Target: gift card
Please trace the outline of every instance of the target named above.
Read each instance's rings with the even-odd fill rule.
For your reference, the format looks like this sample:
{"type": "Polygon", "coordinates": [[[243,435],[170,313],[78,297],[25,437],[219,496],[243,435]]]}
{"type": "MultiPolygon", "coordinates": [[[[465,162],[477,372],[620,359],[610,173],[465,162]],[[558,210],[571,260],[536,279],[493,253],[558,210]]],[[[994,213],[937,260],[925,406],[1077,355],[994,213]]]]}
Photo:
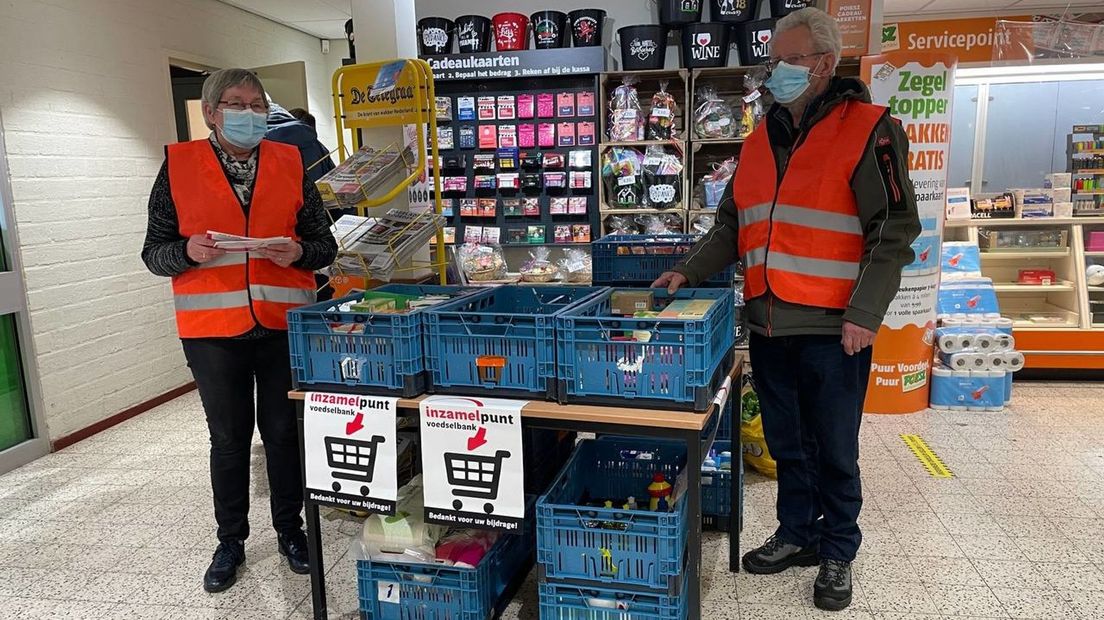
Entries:
{"type": "Polygon", "coordinates": [[[555,114],[555,103],[553,94],[549,93],[541,93],[536,97],[537,116],[541,118],[552,118],[555,114]]]}
{"type": "Polygon", "coordinates": [[[575,116],[575,94],[570,92],[558,93],[556,100],[557,102],[557,116],[562,118],[575,116]]]}
{"type": "Polygon", "coordinates": [[[517,109],[517,118],[522,119],[530,119],[535,117],[535,97],[531,94],[519,94],[516,99],[517,109]]]}
{"type": "Polygon", "coordinates": [[[518,146],[517,139],[516,125],[498,125],[498,146],[501,148],[515,148],[518,146]]]}
{"type": "Polygon", "coordinates": [[[570,122],[565,122],[563,123],[559,123],[557,130],[559,136],[558,141],[558,145],[561,147],[570,147],[575,146],[575,124],[570,122]]]}
{"type": "Polygon", "coordinates": [[[503,215],[507,217],[519,217],[522,215],[521,200],[516,198],[507,198],[502,201],[503,211],[503,215]]]}
{"type": "Polygon", "coordinates": [[[476,113],[476,101],[474,97],[466,96],[466,97],[457,97],[457,119],[467,121],[474,120],[477,118],[476,113]]]}
{"type": "Polygon", "coordinates": [[[538,126],[538,145],[542,148],[551,148],[556,146],[556,142],[555,135],[556,131],[554,123],[540,123],[538,126]]]}
{"type": "Polygon", "coordinates": [[[518,146],[522,148],[532,148],[536,146],[536,126],[533,124],[521,124],[517,126],[517,138],[518,146]]]}
{"type": "Polygon", "coordinates": [[[481,243],[482,241],[483,230],[482,226],[469,226],[464,227],[464,243],[481,243]]]}
{"type": "Polygon", "coordinates": [[[576,94],[577,112],[578,116],[593,116],[595,113],[595,95],[591,92],[580,92],[576,94]]]}
{"type": "Polygon", "coordinates": [[[581,122],[577,124],[578,142],[579,146],[591,146],[595,144],[595,124],[592,122],[581,122]]]}
{"type": "Polygon", "coordinates": [[[512,95],[500,95],[497,99],[497,114],[499,120],[512,120],[516,118],[515,109],[515,97],[512,95]]]}
{"type": "Polygon", "coordinates": [[[474,149],[476,146],[476,136],[475,127],[470,125],[464,125],[459,127],[459,148],[464,149],[474,149]]]}
{"type": "Polygon", "coordinates": [[[481,217],[495,217],[496,213],[496,199],[492,198],[480,198],[477,203],[478,215],[481,217]]]}
{"type": "Polygon", "coordinates": [[[545,230],[544,226],[527,226],[527,239],[529,243],[545,243],[545,230]]]}
{"type": "Polygon", "coordinates": [[[493,96],[482,96],[478,98],[477,104],[478,118],[481,120],[496,120],[496,98],[493,96]]]}
{"type": "Polygon", "coordinates": [[[479,128],[479,147],[482,149],[494,149],[498,147],[497,133],[497,129],[495,125],[481,125],[479,128]]]}
{"type": "Polygon", "coordinates": [[[485,244],[492,244],[496,245],[500,243],[501,237],[501,229],[496,227],[483,227],[482,242],[485,244]]]}

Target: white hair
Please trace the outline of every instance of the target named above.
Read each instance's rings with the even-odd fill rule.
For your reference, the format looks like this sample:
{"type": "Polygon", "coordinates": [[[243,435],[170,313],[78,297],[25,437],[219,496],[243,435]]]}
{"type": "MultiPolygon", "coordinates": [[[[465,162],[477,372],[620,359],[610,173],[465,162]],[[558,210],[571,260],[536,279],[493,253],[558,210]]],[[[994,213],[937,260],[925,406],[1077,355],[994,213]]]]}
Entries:
{"type": "MultiPolygon", "coordinates": [[[[820,52],[832,53],[835,57],[837,67],[840,59],[842,47],[842,37],[837,23],[829,14],[818,8],[809,7],[789,14],[781,18],[776,24],[775,35],[790,30],[804,26],[810,31],[815,51],[820,52]]],[[[833,66],[833,71],[837,68],[833,66]]]]}

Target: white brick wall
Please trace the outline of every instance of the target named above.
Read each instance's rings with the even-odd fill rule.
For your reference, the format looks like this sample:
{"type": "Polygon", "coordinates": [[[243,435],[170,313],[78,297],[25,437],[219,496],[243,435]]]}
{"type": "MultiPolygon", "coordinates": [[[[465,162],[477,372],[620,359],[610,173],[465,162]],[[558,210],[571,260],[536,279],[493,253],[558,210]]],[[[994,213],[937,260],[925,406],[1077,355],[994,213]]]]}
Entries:
{"type": "Polygon", "coordinates": [[[337,42],[329,55],[321,55],[318,39],[212,0],[15,0],[0,3],[0,100],[34,339],[50,438],[65,436],[191,380],[175,333],[168,280],[149,275],[140,259],[149,189],[163,159],[163,144],[176,140],[167,59],[173,57],[215,65],[251,67],[298,61],[306,62],[310,105],[324,143],[336,147],[329,94],[330,77],[347,49],[337,42]]]}

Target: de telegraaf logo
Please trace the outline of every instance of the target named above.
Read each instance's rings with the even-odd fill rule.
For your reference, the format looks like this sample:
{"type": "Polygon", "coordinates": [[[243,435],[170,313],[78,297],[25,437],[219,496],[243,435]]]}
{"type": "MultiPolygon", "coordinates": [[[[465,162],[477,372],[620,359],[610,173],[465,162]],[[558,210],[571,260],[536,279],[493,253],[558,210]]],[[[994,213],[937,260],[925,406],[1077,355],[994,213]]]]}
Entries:
{"type": "Polygon", "coordinates": [[[633,39],[630,43],[630,55],[634,56],[641,60],[645,60],[653,55],[658,48],[657,42],[653,40],[649,40],[633,39]]]}

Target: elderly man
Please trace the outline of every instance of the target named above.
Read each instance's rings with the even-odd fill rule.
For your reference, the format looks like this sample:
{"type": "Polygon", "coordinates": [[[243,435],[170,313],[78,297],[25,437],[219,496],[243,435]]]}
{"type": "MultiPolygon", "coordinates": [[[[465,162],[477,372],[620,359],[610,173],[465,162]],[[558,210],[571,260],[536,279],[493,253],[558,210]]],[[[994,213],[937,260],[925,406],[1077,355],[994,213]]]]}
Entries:
{"type": "Polygon", "coordinates": [[[845,609],[852,600],[851,567],[862,539],[857,521],[862,503],[858,458],[859,430],[875,335],[900,284],[901,269],[915,258],[910,245],[920,231],[913,187],[907,175],[907,137],[884,107],[872,105],[867,88],[858,80],[834,77],[841,50],[840,31],[830,15],[811,7],[791,14],[777,22],[766,85],[777,102],[743,146],[736,174],[720,204],[717,225],[692,249],[686,260],[652,284],[673,289],[694,286],[740,258],[745,264],[745,295],[751,330],[750,355],[763,415],[765,435],[778,469],[777,531],[762,546],[744,555],[743,566],[751,573],[774,574],[793,566],[821,566],[814,587],[814,605],[827,610],[845,609]]]}
{"type": "Polygon", "coordinates": [[[245,560],[244,540],[249,536],[250,451],[255,419],[264,445],[272,521],[277,534],[277,548],[295,573],[308,573],[309,560],[301,515],[303,500],[296,415],[287,397],[291,380],[286,311],[315,300],[314,270],[331,264],[338,251],[317,189],[306,176],[298,148],[264,139],[269,108],[262,84],[250,70],[225,68],[209,75],[202,88],[202,110],[211,135],[206,139],[169,145],[150,197],[148,227],[142,257],[151,273],[172,278],[177,329],[205,411],[210,437],[210,471],[219,544],[202,581],[207,592],[224,591],[235,583],[238,568],[245,560]],[[223,251],[206,236],[207,231],[262,237],[288,237],[290,241],[247,253],[223,251]]]}

